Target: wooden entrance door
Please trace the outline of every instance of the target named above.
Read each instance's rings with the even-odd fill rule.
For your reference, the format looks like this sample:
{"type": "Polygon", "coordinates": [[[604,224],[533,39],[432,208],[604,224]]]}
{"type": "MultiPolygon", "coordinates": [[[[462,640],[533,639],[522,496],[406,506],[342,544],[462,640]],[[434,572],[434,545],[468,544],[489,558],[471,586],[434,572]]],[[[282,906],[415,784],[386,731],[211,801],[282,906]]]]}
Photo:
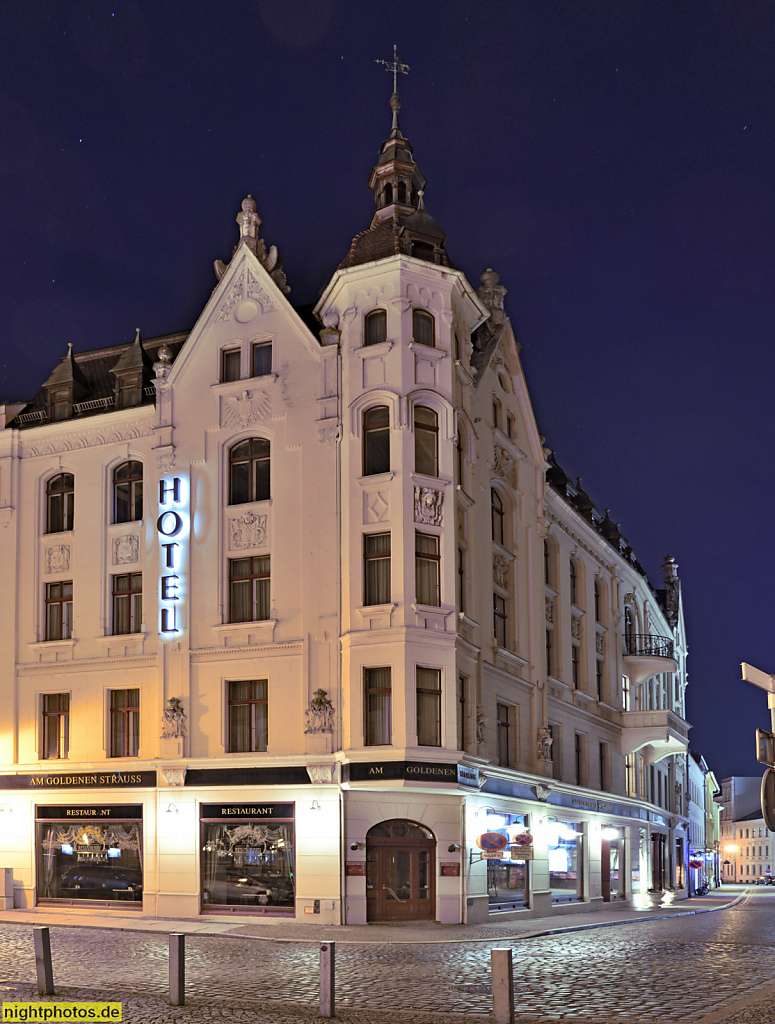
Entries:
{"type": "Polygon", "coordinates": [[[367,835],[366,868],[367,908],[367,922],[435,920],[435,839],[430,831],[414,822],[394,819],[373,827],[367,835]]]}

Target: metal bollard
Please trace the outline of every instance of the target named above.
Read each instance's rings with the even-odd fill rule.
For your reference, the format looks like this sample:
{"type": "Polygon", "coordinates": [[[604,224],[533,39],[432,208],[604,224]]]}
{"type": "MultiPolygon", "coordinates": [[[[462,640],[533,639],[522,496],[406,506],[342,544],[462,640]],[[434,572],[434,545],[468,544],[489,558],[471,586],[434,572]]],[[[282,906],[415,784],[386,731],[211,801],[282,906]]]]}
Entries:
{"type": "Polygon", "coordinates": [[[181,1007],[185,1002],[185,935],[181,933],[169,933],[169,1004],[181,1007]]]}
{"type": "Polygon", "coordinates": [[[514,1024],[514,1004],[512,952],[512,948],[497,948],[491,950],[491,971],[493,1006],[493,1018],[496,1024],[514,1024]]]}
{"type": "Polygon", "coordinates": [[[49,928],[44,926],[37,926],[33,928],[38,990],[40,995],[54,995],[53,972],[51,954],[49,928]]]}
{"type": "Polygon", "coordinates": [[[320,946],[320,1017],[335,1017],[335,942],[331,942],[322,942],[320,946]]]}

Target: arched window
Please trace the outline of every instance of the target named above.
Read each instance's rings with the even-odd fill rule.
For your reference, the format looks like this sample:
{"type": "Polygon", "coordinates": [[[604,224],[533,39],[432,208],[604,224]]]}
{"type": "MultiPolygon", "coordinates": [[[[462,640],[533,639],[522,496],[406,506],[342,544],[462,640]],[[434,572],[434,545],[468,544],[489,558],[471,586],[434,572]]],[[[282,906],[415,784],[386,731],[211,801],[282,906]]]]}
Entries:
{"type": "Polygon", "coordinates": [[[229,505],[268,500],[270,496],[270,442],[263,438],[250,438],[233,446],[229,452],[229,505]]]}
{"type": "Polygon", "coordinates": [[[417,405],[414,410],[415,456],[415,472],[434,477],[438,477],[438,416],[432,409],[417,405]]]}
{"type": "Polygon", "coordinates": [[[393,200],[393,188],[391,183],[386,183],[384,190],[384,205],[388,205],[392,204],[393,200]]]}
{"type": "Polygon", "coordinates": [[[143,516],[143,466],[141,462],[135,461],[128,461],[116,467],[113,473],[113,506],[115,523],[123,523],[142,520],[143,516]]]}
{"type": "Polygon", "coordinates": [[[406,186],[404,182],[399,182],[397,188],[397,201],[400,203],[406,203],[406,186]]]}
{"type": "Polygon", "coordinates": [[[373,475],[390,472],[389,410],[386,406],[376,406],[365,411],[363,417],[363,475],[373,475]]]}
{"type": "Polygon", "coordinates": [[[503,501],[497,492],[491,488],[491,505],[492,537],[493,541],[502,544],[504,543],[504,514],[503,501]]]}
{"type": "Polygon", "coordinates": [[[418,309],[413,309],[412,315],[413,337],[414,343],[431,347],[435,347],[435,326],[433,316],[425,311],[418,309]]]}
{"type": "Polygon", "coordinates": [[[364,346],[380,344],[386,341],[387,335],[387,315],[386,311],[382,309],[378,309],[367,314],[364,320],[364,346]]]}
{"type": "Polygon", "coordinates": [[[48,480],[46,490],[47,503],[46,508],[46,533],[55,533],[73,530],[74,508],[74,475],[67,473],[61,473],[48,480]]]}

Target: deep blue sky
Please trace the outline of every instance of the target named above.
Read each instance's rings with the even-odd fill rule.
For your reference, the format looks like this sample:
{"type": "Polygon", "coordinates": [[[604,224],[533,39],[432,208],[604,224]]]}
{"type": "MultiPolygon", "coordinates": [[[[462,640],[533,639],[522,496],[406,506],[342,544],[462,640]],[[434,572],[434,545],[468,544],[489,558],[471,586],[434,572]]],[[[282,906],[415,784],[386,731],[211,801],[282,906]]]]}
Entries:
{"type": "Polygon", "coordinates": [[[694,741],[718,776],[760,773],[753,755],[753,729],[770,724],[764,693],[739,680],[741,659],[775,672],[772,551],[775,207],[775,9],[770,0],[522,0],[371,3],[363,0],[262,0],[190,1],[28,0],[0,5],[0,399],[30,398],[72,341],[77,352],[132,339],[137,325],[146,337],[191,327],[215,283],[211,261],[228,258],[237,236],[235,215],[246,192],[256,197],[267,244],[278,244],[296,303],[313,301],[372,212],[367,176],[389,126],[390,77],[373,61],[391,56],[393,42],[412,70],[401,82],[401,125],[427,178],[426,205],[447,231],[449,253],[474,283],[488,265],[502,274],[540,427],[561,464],[616,519],[657,586],[668,550],[680,563],[690,642],[689,716],[694,741]]]}

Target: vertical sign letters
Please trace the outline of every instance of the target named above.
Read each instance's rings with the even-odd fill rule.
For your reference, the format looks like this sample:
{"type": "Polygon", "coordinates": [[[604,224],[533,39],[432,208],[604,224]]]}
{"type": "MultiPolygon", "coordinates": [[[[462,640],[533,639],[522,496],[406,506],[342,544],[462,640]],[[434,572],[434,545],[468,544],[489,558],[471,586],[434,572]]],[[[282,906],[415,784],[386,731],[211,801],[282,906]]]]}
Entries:
{"type": "Polygon", "coordinates": [[[159,513],[156,525],[160,548],[159,615],[159,634],[162,639],[170,640],[177,639],[182,635],[184,618],[186,549],[190,528],[190,518],[188,506],[188,481],[182,476],[159,480],[159,513]]]}

